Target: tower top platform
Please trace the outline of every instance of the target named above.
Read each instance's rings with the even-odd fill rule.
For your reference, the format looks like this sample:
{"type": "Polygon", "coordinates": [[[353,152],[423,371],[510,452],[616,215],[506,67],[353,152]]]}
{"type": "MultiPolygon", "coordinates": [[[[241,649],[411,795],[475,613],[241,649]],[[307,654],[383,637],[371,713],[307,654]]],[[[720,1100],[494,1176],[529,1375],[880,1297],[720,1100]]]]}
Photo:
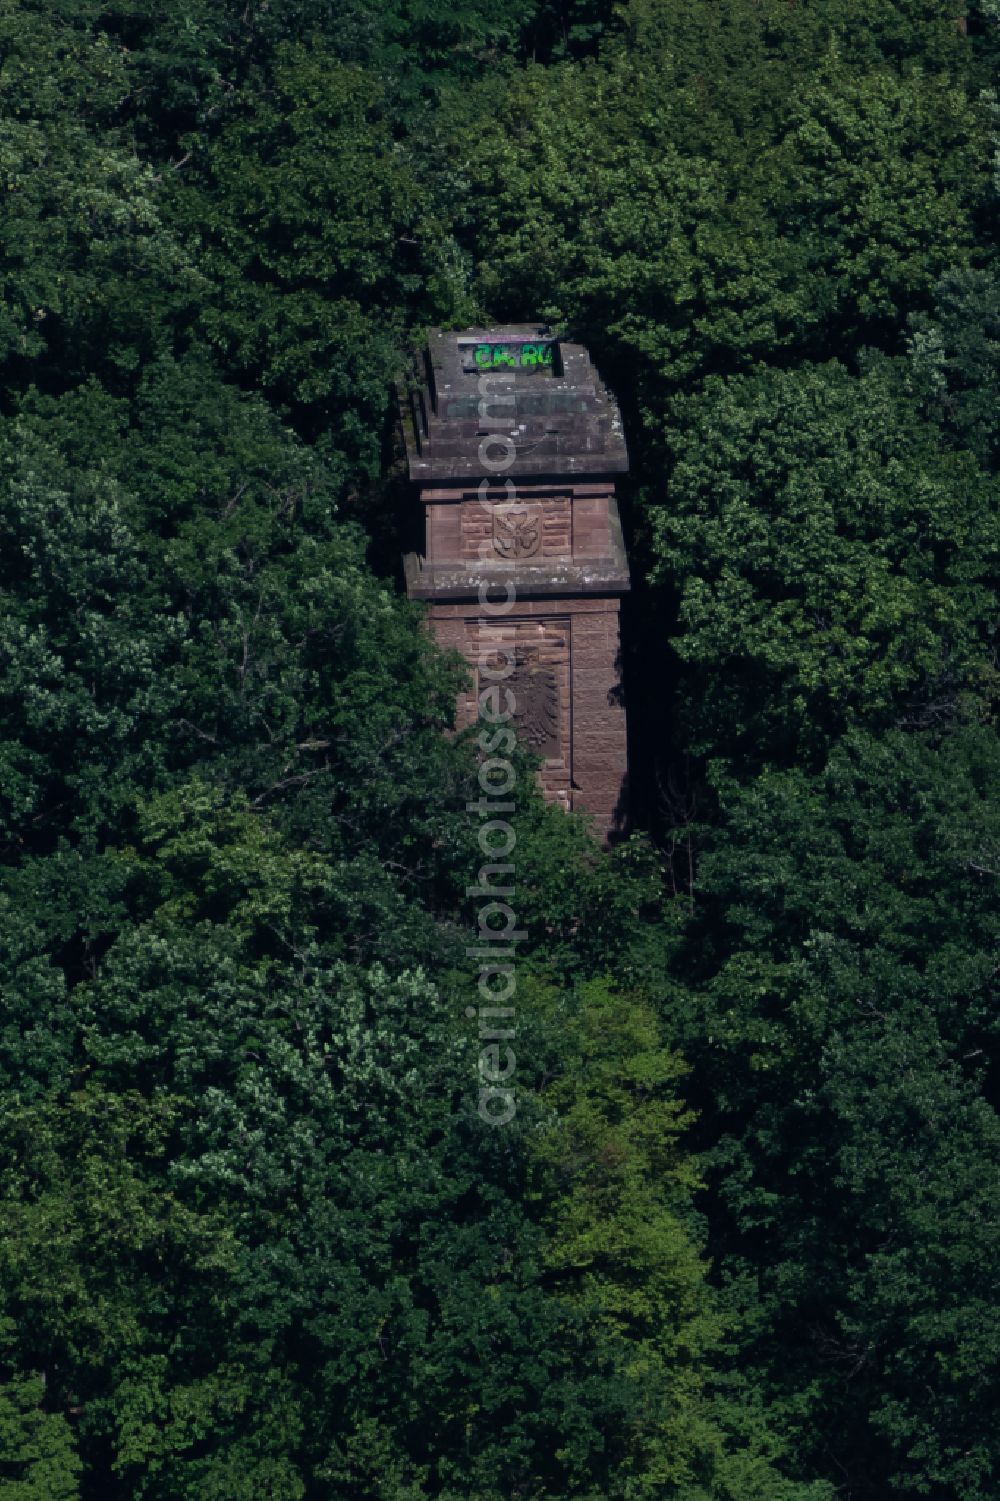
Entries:
{"type": "Polygon", "coordinates": [[[514,477],[587,479],[622,473],[629,468],[620,412],[583,346],[556,338],[543,324],[510,324],[448,332],[434,329],[410,379],[398,393],[411,480],[423,485],[480,477],[496,466],[484,464],[482,444],[495,440],[494,456],[515,451],[513,462],[503,464],[504,475],[514,477]]]}

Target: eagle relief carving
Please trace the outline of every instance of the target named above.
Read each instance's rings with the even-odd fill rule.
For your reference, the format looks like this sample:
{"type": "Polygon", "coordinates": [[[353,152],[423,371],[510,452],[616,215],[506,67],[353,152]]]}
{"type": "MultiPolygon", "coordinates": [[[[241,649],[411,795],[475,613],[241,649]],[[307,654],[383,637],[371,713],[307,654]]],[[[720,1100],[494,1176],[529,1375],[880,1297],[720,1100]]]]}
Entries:
{"type": "Polygon", "coordinates": [[[502,504],[493,506],[493,545],[495,553],[506,561],[529,558],[537,554],[541,546],[542,526],[541,508],[536,506],[513,506],[502,504]]]}
{"type": "Polygon", "coordinates": [[[537,651],[533,649],[518,648],[516,666],[506,682],[514,697],[513,718],[519,737],[524,744],[546,759],[556,758],[560,756],[558,687],[554,668],[539,661],[537,651]]]}

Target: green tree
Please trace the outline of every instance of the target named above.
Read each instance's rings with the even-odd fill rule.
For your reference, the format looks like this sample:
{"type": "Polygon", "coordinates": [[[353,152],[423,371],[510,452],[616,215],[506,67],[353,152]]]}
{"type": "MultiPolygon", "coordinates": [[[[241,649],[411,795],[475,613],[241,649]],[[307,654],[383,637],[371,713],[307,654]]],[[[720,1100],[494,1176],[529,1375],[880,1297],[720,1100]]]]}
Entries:
{"type": "Polygon", "coordinates": [[[983,467],[995,471],[998,465],[998,441],[995,394],[1000,353],[1000,292],[994,271],[966,270],[947,273],[936,286],[934,311],[911,316],[909,344],[914,392],[922,398],[929,416],[951,435],[955,444],[974,453],[983,467]]]}
{"type": "Polygon", "coordinates": [[[229,109],[223,130],[198,158],[198,174],[179,184],[174,212],[198,251],[200,268],[212,279],[212,291],[203,299],[200,326],[227,369],[241,381],[263,389],[309,438],[346,449],[360,473],[377,465],[388,384],[396,373],[401,341],[418,303],[425,318],[449,318],[463,310],[460,263],[437,223],[426,191],[394,139],[382,82],[356,64],[346,63],[318,40],[309,46],[284,45],[276,54],[273,82],[266,95],[247,88],[229,109]]]}
{"type": "Polygon", "coordinates": [[[862,1496],[887,1493],[987,1496],[994,1455],[984,1377],[995,1360],[993,1325],[981,1307],[995,1174],[990,1164],[996,1124],[987,1069],[995,1053],[996,813],[991,794],[999,763],[993,729],[965,725],[946,732],[850,733],[815,775],[792,769],[718,780],[719,808],[712,828],[697,832],[703,847],[686,961],[689,989],[675,991],[674,1014],[692,1069],[691,1098],[714,1114],[706,1167],[714,1201],[710,1244],[737,1330],[737,1370],[775,1403],[778,1429],[790,1435],[800,1465],[845,1474],[862,1496]]]}
{"type": "Polygon", "coordinates": [[[877,726],[943,723],[988,701],[994,686],[988,648],[995,549],[995,489],[969,454],[949,450],[906,397],[896,365],[874,361],[859,379],[835,364],[707,382],[702,392],[674,403],[669,430],[674,462],[665,494],[652,493],[648,502],[657,580],[678,603],[678,630],[672,642],[686,672],[681,687],[689,746],[706,755],[802,762],[819,755],[853,722],[877,726]]]}
{"type": "Polygon", "coordinates": [[[78,1501],[80,1465],[69,1424],[64,1413],[46,1411],[44,1406],[45,1382],[41,1375],[18,1375],[0,1385],[0,1471],[4,1496],[11,1501],[78,1501]]]}

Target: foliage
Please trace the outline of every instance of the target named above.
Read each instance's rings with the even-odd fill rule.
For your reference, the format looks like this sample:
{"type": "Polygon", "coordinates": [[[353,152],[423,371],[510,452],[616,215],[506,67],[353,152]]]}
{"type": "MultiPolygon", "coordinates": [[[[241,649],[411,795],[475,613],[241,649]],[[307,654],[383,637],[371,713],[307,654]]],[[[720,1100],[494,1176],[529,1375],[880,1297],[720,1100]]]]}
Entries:
{"type": "Polygon", "coordinates": [[[992,1404],[997,1356],[996,730],[996,1],[574,0],[296,0],[287,6],[214,0],[1,2],[0,605],[0,1493],[14,1501],[432,1501],[832,1500],[988,1501],[1000,1463],[992,1404]],[[479,1118],[467,893],[482,860],[467,807],[477,771],[469,738],[449,734],[460,668],[432,648],[419,615],[371,565],[400,551],[388,384],[428,324],[543,317],[586,341],[623,402],[634,465],[626,506],[635,595],[627,657],[637,833],[611,854],[535,792],[529,759],[517,760],[518,1114],[500,1133],[479,1118]]]}
{"type": "Polygon", "coordinates": [[[11,1501],[78,1501],[80,1464],[75,1452],[69,1423],[64,1415],[45,1412],[42,1405],[45,1389],[43,1377],[36,1375],[19,1375],[0,1386],[0,1450],[4,1474],[4,1491],[11,1501]]]}
{"type": "Polygon", "coordinates": [[[858,379],[836,364],[707,381],[696,397],[678,399],[669,416],[674,455],[667,506],[651,495],[651,528],[659,582],[679,593],[677,652],[691,670],[688,721],[692,747],[703,753],[808,761],[852,724],[941,723],[987,699],[993,686],[986,649],[992,622],[991,579],[996,575],[995,490],[968,452],[950,453],[901,395],[895,366],[874,360],[858,379]]]}

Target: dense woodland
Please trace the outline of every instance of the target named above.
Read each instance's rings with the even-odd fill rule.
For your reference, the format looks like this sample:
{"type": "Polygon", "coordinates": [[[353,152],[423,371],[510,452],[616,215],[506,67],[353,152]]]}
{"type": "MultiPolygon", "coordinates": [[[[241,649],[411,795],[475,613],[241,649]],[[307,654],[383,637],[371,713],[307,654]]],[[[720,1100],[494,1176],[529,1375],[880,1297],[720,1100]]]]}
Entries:
{"type": "Polygon", "coordinates": [[[0,405],[0,903],[0,1498],[27,1501],[989,1501],[1000,1486],[1000,1151],[995,880],[1000,862],[995,589],[1000,299],[995,237],[1000,165],[999,0],[123,0],[0,0],[3,287],[0,405]],[[586,343],[622,404],[634,467],[623,502],[635,583],[625,627],[635,833],[604,855],[582,821],[540,804],[526,758],[518,797],[519,1113],[502,1132],[475,1113],[466,889],[477,867],[474,743],[448,733],[460,669],[432,647],[397,573],[410,516],[390,384],[429,326],[541,317],[586,343]]]}

